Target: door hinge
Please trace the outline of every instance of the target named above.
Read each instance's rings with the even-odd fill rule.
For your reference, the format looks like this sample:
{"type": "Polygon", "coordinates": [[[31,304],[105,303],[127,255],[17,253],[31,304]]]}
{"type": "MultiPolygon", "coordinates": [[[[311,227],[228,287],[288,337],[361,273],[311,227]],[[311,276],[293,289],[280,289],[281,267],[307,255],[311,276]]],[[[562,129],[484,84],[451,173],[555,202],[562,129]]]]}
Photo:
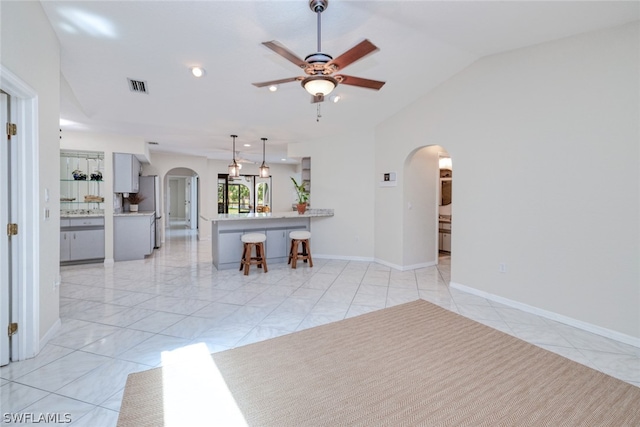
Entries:
{"type": "Polygon", "coordinates": [[[8,336],[10,337],[18,332],[18,323],[10,323],[8,327],[8,336]]]}
{"type": "Polygon", "coordinates": [[[9,223],[11,224],[7,224],[7,234],[8,236],[17,235],[18,233],[18,224],[14,223],[9,223]]]}
{"type": "Polygon", "coordinates": [[[7,122],[6,127],[7,136],[15,136],[17,133],[17,125],[12,123],[8,123],[7,122]]]}

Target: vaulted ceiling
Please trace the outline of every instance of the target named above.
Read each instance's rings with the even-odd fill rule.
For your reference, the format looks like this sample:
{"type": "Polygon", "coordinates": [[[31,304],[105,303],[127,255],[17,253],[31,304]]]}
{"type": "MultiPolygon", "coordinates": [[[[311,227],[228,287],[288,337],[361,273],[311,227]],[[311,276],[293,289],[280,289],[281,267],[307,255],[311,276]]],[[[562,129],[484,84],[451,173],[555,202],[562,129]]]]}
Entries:
{"type": "Polygon", "coordinates": [[[261,160],[261,137],[267,137],[267,161],[276,162],[286,157],[286,145],[373,127],[484,56],[634,21],[640,18],[639,2],[489,1],[352,1],[330,0],[328,9],[322,14],[322,51],[335,57],[366,38],[372,41],[380,50],[345,68],[344,73],[387,82],[379,92],[340,84],[333,93],[342,96],[339,103],[325,101],[320,106],[310,103],[310,95],[296,82],[282,84],[275,93],[250,83],[303,75],[298,68],[260,43],[275,39],[302,58],[316,51],[316,16],[309,8],[307,0],[287,1],[63,1],[49,0],[41,2],[61,45],[62,86],[61,114],[63,130],[82,130],[135,136],[158,143],[151,150],[197,155],[228,160],[231,155],[231,134],[239,135],[236,149],[244,159],[261,160]],[[127,78],[145,81],[149,94],[133,93],[129,88],[127,78]],[[204,66],[207,75],[198,79],[191,75],[190,66],[204,66]]]}

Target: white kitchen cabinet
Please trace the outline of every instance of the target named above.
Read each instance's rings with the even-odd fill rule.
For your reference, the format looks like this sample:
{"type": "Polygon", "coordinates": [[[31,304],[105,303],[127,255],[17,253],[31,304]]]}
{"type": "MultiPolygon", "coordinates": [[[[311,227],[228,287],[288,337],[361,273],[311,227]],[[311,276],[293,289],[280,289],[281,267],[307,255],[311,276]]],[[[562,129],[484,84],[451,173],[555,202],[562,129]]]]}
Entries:
{"type": "Polygon", "coordinates": [[[443,251],[447,252],[451,252],[451,233],[440,233],[441,239],[440,250],[443,251]]]}
{"type": "Polygon", "coordinates": [[[126,153],[114,153],[113,156],[114,180],[114,193],[137,193],[139,190],[139,177],[141,169],[141,164],[135,155],[126,153]]]}

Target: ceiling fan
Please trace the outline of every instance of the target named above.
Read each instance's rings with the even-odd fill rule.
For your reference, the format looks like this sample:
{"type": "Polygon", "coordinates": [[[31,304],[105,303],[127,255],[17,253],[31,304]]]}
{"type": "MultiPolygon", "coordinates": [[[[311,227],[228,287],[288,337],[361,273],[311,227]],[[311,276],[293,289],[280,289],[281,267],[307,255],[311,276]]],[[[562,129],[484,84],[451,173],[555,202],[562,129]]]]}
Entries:
{"type": "Polygon", "coordinates": [[[312,95],[311,103],[323,102],[325,96],[329,94],[338,84],[342,84],[378,90],[384,86],[385,82],[335,73],[349,65],[378,50],[376,46],[366,39],[334,59],[332,56],[321,52],[321,14],[328,6],[329,0],[309,0],[309,6],[317,15],[317,52],[309,55],[303,60],[275,40],[261,43],[267,47],[304,70],[307,76],[301,76],[252,84],[257,87],[263,87],[296,81],[300,81],[302,86],[312,95]]]}

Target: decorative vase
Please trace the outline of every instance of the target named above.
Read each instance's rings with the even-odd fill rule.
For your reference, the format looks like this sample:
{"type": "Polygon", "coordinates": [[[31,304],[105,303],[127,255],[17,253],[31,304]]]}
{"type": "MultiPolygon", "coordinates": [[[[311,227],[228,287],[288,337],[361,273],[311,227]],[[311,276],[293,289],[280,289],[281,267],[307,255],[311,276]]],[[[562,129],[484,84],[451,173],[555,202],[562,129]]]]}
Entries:
{"type": "Polygon", "coordinates": [[[305,203],[298,203],[297,206],[297,210],[298,214],[304,214],[306,210],[307,204],[305,203]]]}
{"type": "Polygon", "coordinates": [[[138,209],[139,205],[137,204],[130,204],[130,212],[138,212],[138,209]]]}

